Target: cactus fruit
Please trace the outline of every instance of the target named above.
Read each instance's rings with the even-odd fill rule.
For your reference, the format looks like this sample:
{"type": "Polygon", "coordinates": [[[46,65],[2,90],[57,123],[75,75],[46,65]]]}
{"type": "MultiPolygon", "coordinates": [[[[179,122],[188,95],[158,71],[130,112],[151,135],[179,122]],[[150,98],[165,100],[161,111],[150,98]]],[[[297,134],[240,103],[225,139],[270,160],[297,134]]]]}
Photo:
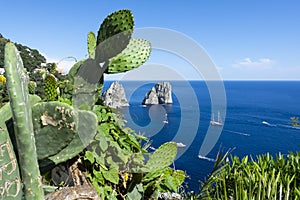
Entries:
{"type": "Polygon", "coordinates": [[[97,40],[96,57],[97,61],[101,62],[108,61],[108,59],[113,57],[120,53],[124,49],[125,49],[128,44],[132,34],[134,25],[134,21],[132,13],[130,10],[119,10],[107,16],[101,25],[98,33],[97,40]]]}
{"type": "Polygon", "coordinates": [[[45,98],[49,101],[51,101],[56,100],[57,96],[57,81],[54,75],[50,74],[48,74],[45,79],[44,82],[44,88],[45,98]]]}
{"type": "Polygon", "coordinates": [[[125,72],[133,69],[138,67],[146,62],[146,61],[149,57],[151,52],[151,43],[146,40],[133,38],[135,39],[131,39],[128,45],[121,53],[114,57],[109,60],[108,71],[107,73],[116,73],[125,72]]]}
{"type": "Polygon", "coordinates": [[[41,186],[40,174],[38,166],[35,142],[32,123],[31,109],[29,101],[27,80],[27,76],[24,71],[23,63],[19,53],[13,43],[8,42],[5,47],[5,68],[7,76],[7,87],[9,95],[10,103],[13,115],[14,128],[16,139],[19,156],[19,164],[21,167],[22,180],[24,184],[24,188],[23,188],[25,199],[29,200],[34,199],[44,199],[44,195],[43,190],[41,186]]]}
{"type": "Polygon", "coordinates": [[[65,103],[57,102],[43,102],[34,105],[32,109],[33,111],[33,123],[39,162],[41,168],[47,167],[50,163],[58,164],[74,157],[80,153],[91,141],[96,133],[97,129],[97,118],[94,112],[77,110],[65,103]]]}
{"type": "Polygon", "coordinates": [[[36,82],[32,81],[29,81],[28,86],[29,95],[30,94],[35,94],[37,85],[36,82]]]}
{"type": "Polygon", "coordinates": [[[95,59],[95,55],[96,43],[96,38],[94,33],[93,32],[89,32],[88,34],[88,38],[87,42],[88,44],[88,48],[89,58],[95,59]]]}

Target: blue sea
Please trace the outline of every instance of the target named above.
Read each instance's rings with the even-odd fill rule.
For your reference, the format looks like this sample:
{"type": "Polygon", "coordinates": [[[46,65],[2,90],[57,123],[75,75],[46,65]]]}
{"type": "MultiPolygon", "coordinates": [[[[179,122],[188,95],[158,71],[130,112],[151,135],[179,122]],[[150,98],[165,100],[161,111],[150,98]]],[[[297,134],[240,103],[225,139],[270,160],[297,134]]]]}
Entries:
{"type": "MultiPolygon", "coordinates": [[[[274,156],[279,153],[284,154],[300,150],[300,128],[291,126],[291,122],[290,117],[296,116],[300,116],[300,81],[230,81],[218,82],[219,86],[224,84],[224,88],[219,88],[209,87],[210,83],[202,81],[191,81],[187,82],[179,81],[171,81],[173,93],[173,104],[163,105],[143,106],[141,103],[145,95],[154,85],[156,81],[143,82],[133,81],[125,81],[121,83],[125,89],[130,106],[119,111],[124,114],[124,118],[128,121],[128,126],[132,128],[139,133],[148,136],[152,143],[152,147],[157,148],[162,144],[169,141],[181,142],[187,146],[184,148],[179,148],[179,152],[173,167],[184,170],[188,176],[186,183],[190,190],[199,191],[199,180],[204,181],[213,168],[214,161],[219,150],[227,151],[231,149],[233,155],[242,156],[249,155],[254,158],[259,154],[269,153],[274,156]],[[213,113],[217,118],[217,111],[220,111],[221,118],[223,123],[222,127],[214,126],[210,126],[210,122],[213,113]],[[213,101],[212,98],[220,98],[214,96],[213,93],[219,93],[218,90],[224,90],[226,97],[220,101],[213,101]],[[201,146],[205,148],[200,151],[206,152],[198,158],[201,146]],[[204,142],[207,138],[205,137],[210,137],[209,141],[204,142]],[[163,123],[165,119],[169,123],[163,123]]],[[[111,82],[106,82],[104,88],[107,88],[111,82]]]]}

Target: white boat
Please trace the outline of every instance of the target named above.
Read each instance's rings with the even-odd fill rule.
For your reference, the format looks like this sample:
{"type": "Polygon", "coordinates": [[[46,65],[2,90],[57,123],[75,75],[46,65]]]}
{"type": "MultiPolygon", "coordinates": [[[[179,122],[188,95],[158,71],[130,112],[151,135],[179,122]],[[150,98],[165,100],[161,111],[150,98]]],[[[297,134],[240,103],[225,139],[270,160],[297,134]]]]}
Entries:
{"type": "Polygon", "coordinates": [[[163,123],[167,124],[168,122],[167,114],[165,114],[165,120],[163,120],[163,123]]]}
{"type": "Polygon", "coordinates": [[[218,112],[218,119],[216,122],[214,118],[214,113],[212,114],[212,118],[210,122],[211,125],[214,126],[222,126],[223,124],[220,116],[220,112],[218,112]]]}
{"type": "Polygon", "coordinates": [[[149,147],[150,149],[155,151],[157,149],[152,146],[149,147]]]}
{"type": "Polygon", "coordinates": [[[178,148],[182,148],[186,147],[186,145],[180,142],[178,143],[176,143],[176,144],[178,148]]]}

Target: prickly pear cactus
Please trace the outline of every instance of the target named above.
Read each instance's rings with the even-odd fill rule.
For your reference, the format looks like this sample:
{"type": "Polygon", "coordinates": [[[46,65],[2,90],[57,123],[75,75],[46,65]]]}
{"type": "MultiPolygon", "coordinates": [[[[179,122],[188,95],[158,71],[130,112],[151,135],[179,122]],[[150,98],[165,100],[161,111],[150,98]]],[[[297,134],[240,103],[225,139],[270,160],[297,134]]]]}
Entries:
{"type": "Polygon", "coordinates": [[[73,105],[78,108],[86,107],[84,109],[91,109],[98,100],[104,79],[103,73],[115,73],[124,72],[138,67],[144,63],[149,57],[151,50],[151,46],[148,41],[141,39],[131,39],[132,31],[133,33],[134,21],[133,16],[130,10],[119,10],[107,16],[101,25],[98,32],[96,44],[95,48],[94,34],[89,31],[88,38],[88,46],[89,58],[75,64],[69,72],[68,76],[70,81],[74,84],[73,101],[73,105]],[[95,60],[94,57],[94,52],[95,54],[95,60]]]}
{"type": "Polygon", "coordinates": [[[95,58],[96,42],[96,37],[94,33],[93,32],[89,32],[88,35],[88,39],[87,44],[88,42],[88,48],[89,58],[95,59],[93,58],[95,58]]]}
{"type": "Polygon", "coordinates": [[[107,16],[101,25],[99,31],[98,30],[97,43],[96,56],[98,61],[103,62],[108,60],[108,59],[113,57],[120,53],[124,49],[125,49],[129,42],[133,31],[134,23],[134,19],[131,10],[119,10],[107,16]]]}
{"type": "Polygon", "coordinates": [[[125,72],[131,70],[140,66],[146,62],[150,55],[151,51],[151,44],[147,40],[134,38],[135,39],[131,39],[128,45],[121,53],[114,57],[109,60],[108,71],[108,73],[116,73],[125,72]]]}
{"type": "Polygon", "coordinates": [[[74,79],[76,75],[78,70],[82,64],[85,60],[81,60],[77,62],[76,62],[69,71],[68,74],[68,79],[73,85],[74,83],[74,79]]]}
{"type": "Polygon", "coordinates": [[[24,71],[22,60],[19,53],[13,43],[8,42],[5,47],[5,68],[7,77],[7,87],[9,95],[10,103],[13,115],[14,129],[17,145],[19,157],[19,164],[21,167],[22,181],[24,184],[24,195],[26,200],[37,199],[44,199],[44,194],[41,185],[40,174],[38,166],[35,142],[32,123],[31,108],[29,100],[28,89],[28,78],[24,71]]]}
{"type": "Polygon", "coordinates": [[[32,81],[29,81],[28,86],[29,95],[30,94],[35,94],[37,85],[36,82],[32,81]]]}
{"type": "Polygon", "coordinates": [[[4,127],[0,127],[0,199],[10,200],[11,199],[17,199],[21,200],[22,196],[22,187],[17,160],[11,143],[8,131],[4,127]]]}
{"type": "Polygon", "coordinates": [[[174,170],[169,167],[175,159],[177,152],[177,146],[175,142],[167,142],[159,147],[153,154],[149,156],[149,159],[145,166],[145,175],[142,179],[143,184],[145,184],[147,188],[149,186],[156,188],[159,191],[164,191],[161,186],[168,188],[167,191],[173,191],[178,192],[178,189],[183,182],[185,178],[185,173],[180,170],[174,170]]]}
{"type": "Polygon", "coordinates": [[[147,168],[151,171],[156,171],[167,167],[171,165],[175,158],[177,153],[177,146],[175,142],[167,142],[159,147],[154,153],[149,156],[149,159],[147,163],[146,164],[146,168],[147,168]]]}
{"type": "Polygon", "coordinates": [[[52,101],[56,100],[57,96],[57,81],[54,75],[50,74],[48,74],[45,79],[44,82],[44,89],[45,97],[48,101],[52,101]]]}
{"type": "Polygon", "coordinates": [[[91,141],[96,133],[97,129],[97,117],[93,112],[76,110],[71,106],[65,103],[57,102],[43,102],[34,105],[32,109],[33,111],[33,123],[39,162],[41,167],[45,167],[51,163],[58,164],[74,157],[80,153],[91,141]]]}

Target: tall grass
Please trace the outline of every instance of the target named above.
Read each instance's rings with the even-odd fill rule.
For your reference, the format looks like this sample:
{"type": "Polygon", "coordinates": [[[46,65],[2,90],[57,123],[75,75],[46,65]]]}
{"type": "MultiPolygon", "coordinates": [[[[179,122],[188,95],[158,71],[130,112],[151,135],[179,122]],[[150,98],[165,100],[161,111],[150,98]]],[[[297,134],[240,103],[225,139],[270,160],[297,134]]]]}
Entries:
{"type": "Polygon", "coordinates": [[[300,200],[300,152],[294,153],[290,153],[286,156],[279,154],[274,158],[268,153],[264,155],[258,156],[254,159],[250,157],[246,156],[240,160],[237,156],[233,156],[229,159],[225,159],[228,153],[228,152],[223,156],[219,155],[215,164],[214,169],[210,176],[208,178],[205,184],[202,185],[200,192],[196,195],[190,196],[189,199],[226,200],[286,200],[300,200]]]}

